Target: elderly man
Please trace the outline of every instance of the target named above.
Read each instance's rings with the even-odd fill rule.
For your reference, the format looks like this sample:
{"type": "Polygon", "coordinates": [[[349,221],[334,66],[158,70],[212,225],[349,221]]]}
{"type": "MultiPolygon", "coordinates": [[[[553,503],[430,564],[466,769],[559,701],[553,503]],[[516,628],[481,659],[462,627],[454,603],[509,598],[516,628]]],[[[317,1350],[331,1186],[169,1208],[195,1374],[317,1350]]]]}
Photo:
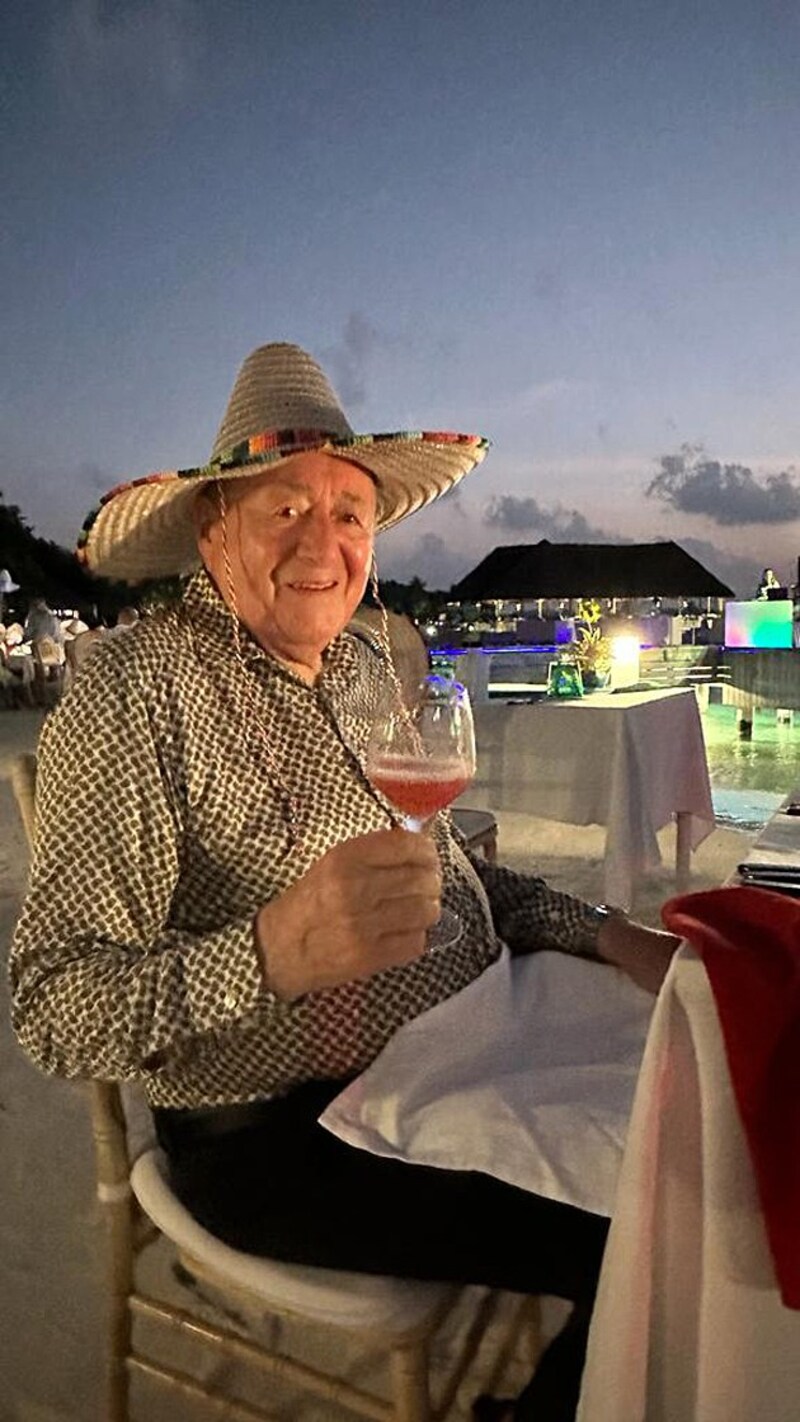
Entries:
{"type": "Polygon", "coordinates": [[[101,646],[45,728],[40,753],[37,854],[13,950],[14,1022],[22,1044],[46,1072],[143,1082],[179,1195],[202,1222],[236,1247],[317,1265],[472,1282],[557,1294],[576,1302],[573,1315],[509,1416],[560,1420],[574,1413],[590,1311],[608,1222],[480,1175],[401,1164],[348,1147],[316,1124],[321,1110],[405,1022],[460,990],[496,959],[503,939],[515,953],[545,947],[608,959],[654,990],[664,973],[676,940],[465,854],[442,816],[432,836],[408,833],[363,771],[369,727],[392,670],[376,650],[345,631],[371,574],[374,535],[451,487],[484,456],[485,440],[442,434],[354,435],[318,365],[293,345],[255,350],[239,375],[208,466],[121,486],[86,523],[81,555],[93,570],[134,581],[200,566],[180,603],[101,646]],[[462,937],[445,951],[426,953],[426,933],[444,901],[461,915],[462,937]]]}

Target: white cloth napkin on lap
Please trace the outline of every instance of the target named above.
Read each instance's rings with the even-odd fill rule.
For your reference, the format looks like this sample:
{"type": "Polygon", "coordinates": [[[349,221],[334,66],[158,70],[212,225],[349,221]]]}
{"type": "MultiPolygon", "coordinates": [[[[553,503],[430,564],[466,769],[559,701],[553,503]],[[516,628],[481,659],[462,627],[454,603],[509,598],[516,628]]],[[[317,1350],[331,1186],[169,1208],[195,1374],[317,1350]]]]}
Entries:
{"type": "Polygon", "coordinates": [[[654,1000],[615,968],[560,953],[542,952],[513,959],[504,947],[501,957],[467,988],[402,1027],[371,1066],[332,1101],[319,1122],[349,1144],[401,1160],[440,1167],[481,1171],[533,1192],[600,1214],[611,1214],[635,1086],[654,1000]]]}

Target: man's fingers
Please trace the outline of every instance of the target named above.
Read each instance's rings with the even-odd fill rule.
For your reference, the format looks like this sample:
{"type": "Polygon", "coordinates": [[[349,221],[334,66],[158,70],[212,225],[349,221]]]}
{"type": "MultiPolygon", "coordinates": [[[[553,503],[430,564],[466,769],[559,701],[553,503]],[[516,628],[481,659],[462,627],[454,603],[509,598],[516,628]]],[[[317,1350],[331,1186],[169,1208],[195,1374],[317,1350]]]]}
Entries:
{"type": "Polygon", "coordinates": [[[388,901],[370,918],[375,936],[382,939],[404,931],[416,931],[430,927],[440,915],[440,903],[438,895],[420,895],[401,899],[388,901]]]}
{"type": "Polygon", "coordinates": [[[389,830],[380,830],[345,841],[327,852],[330,857],[336,856],[340,861],[376,868],[406,865],[422,867],[438,863],[438,857],[434,840],[428,835],[395,828],[389,830]]]}
{"type": "Polygon", "coordinates": [[[268,982],[277,995],[291,1001],[304,992],[323,989],[349,980],[361,979],[420,957],[425,950],[427,930],[440,917],[441,875],[436,845],[426,836],[395,829],[375,832],[338,844],[321,857],[294,885],[259,911],[257,937],[267,960],[268,982]]]}
{"type": "MultiPolygon", "coordinates": [[[[381,940],[399,933],[425,931],[440,915],[440,900],[438,894],[430,895],[421,894],[386,900],[371,906],[355,905],[335,918],[339,931],[366,953],[381,940]]],[[[323,915],[313,931],[313,938],[329,942],[332,922],[330,915],[323,915]]]]}
{"type": "Polygon", "coordinates": [[[430,868],[377,868],[372,870],[366,880],[354,886],[355,907],[360,908],[379,908],[394,901],[404,901],[413,897],[423,897],[439,901],[441,893],[441,875],[437,865],[430,868]]]}

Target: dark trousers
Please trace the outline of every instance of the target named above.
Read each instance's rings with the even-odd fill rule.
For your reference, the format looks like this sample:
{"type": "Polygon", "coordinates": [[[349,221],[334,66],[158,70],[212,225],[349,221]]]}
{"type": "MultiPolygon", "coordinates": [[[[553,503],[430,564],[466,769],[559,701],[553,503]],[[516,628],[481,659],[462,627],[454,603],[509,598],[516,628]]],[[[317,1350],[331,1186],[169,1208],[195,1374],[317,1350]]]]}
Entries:
{"type": "Polygon", "coordinates": [[[394,1161],[348,1146],[316,1123],[320,1113],[341,1088],[342,1082],[313,1082],[256,1107],[154,1112],[158,1138],[169,1159],[173,1189],[197,1220],[232,1247],[280,1260],[361,1272],[493,1286],[523,1293],[555,1295],[575,1303],[569,1322],[543,1355],[532,1380],[516,1404],[515,1418],[544,1422],[570,1422],[577,1404],[588,1327],[608,1226],[604,1218],[535,1195],[476,1172],[451,1171],[394,1161]]]}

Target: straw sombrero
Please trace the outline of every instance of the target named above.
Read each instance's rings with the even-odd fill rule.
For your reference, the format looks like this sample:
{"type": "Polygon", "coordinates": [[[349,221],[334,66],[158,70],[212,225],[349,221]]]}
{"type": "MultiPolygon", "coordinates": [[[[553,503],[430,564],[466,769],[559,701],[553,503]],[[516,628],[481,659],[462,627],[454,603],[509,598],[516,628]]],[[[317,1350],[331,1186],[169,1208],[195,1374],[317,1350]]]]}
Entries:
{"type": "Polygon", "coordinates": [[[313,358],[295,345],[279,343],[258,347],[242,364],[207,466],[152,474],[114,487],[86,519],[78,543],[78,557],[93,573],[133,583],[188,571],[199,562],[190,510],[197,490],[209,481],[253,475],[298,453],[318,449],[358,464],[374,476],[378,489],[377,531],[390,527],[452,488],[484,457],[489,442],[480,436],[440,432],[354,433],[326,377],[313,358]]]}

